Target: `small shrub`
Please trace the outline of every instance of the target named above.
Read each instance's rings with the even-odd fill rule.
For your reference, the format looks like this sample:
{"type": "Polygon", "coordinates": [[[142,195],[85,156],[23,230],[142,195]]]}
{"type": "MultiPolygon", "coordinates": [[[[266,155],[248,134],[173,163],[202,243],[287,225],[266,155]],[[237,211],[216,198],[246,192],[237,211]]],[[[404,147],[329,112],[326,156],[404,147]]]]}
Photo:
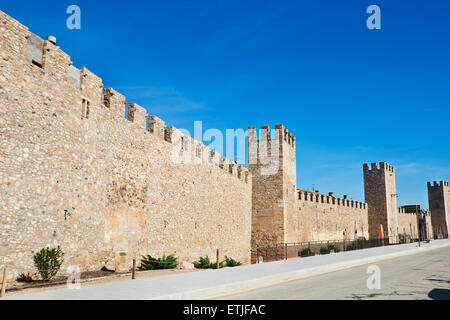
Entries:
{"type": "Polygon", "coordinates": [[[406,235],[404,234],[400,234],[398,235],[399,239],[399,243],[402,244],[406,243],[406,235]]]}
{"type": "Polygon", "coordinates": [[[328,249],[330,253],[333,249],[335,253],[338,253],[340,251],[339,248],[338,248],[333,245],[329,245],[328,248],[328,249]]]}
{"type": "MultiPolygon", "coordinates": [[[[211,262],[208,256],[204,257],[200,257],[198,261],[194,261],[193,264],[196,269],[216,269],[217,267],[217,266],[216,262],[211,262]]],[[[219,268],[224,268],[225,266],[225,261],[221,262],[220,261],[219,268]]]]}
{"type": "Polygon", "coordinates": [[[312,252],[310,248],[306,248],[304,249],[299,252],[299,256],[302,257],[314,256],[316,254],[312,252]]]}
{"type": "Polygon", "coordinates": [[[330,253],[330,249],[326,247],[322,247],[320,250],[320,254],[323,255],[328,254],[330,253]]]}
{"type": "Polygon", "coordinates": [[[170,255],[166,257],[165,255],[161,258],[155,258],[150,255],[146,255],[148,256],[142,256],[141,263],[141,267],[140,265],[139,270],[154,270],[169,269],[173,269],[177,268],[178,264],[178,259],[174,255],[170,255]]]}
{"type": "Polygon", "coordinates": [[[35,281],[33,279],[33,274],[29,272],[25,273],[23,273],[18,276],[17,281],[18,282],[31,282],[35,281]]]}
{"type": "Polygon", "coordinates": [[[45,248],[40,251],[34,255],[34,264],[38,271],[43,281],[47,281],[51,280],[58,272],[64,260],[63,259],[64,254],[59,246],[56,248],[45,248]]]}
{"type": "Polygon", "coordinates": [[[241,266],[242,264],[242,263],[226,256],[225,257],[225,263],[227,267],[234,267],[241,266]]]}

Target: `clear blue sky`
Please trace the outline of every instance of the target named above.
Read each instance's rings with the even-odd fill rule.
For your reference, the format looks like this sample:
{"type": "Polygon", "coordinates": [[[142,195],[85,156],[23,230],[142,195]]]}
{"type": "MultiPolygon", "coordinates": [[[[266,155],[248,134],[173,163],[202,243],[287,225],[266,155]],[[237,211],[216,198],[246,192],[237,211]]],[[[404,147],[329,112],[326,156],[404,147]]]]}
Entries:
{"type": "Polygon", "coordinates": [[[41,37],[51,34],[57,37],[58,43],[71,57],[77,67],[85,66],[101,77],[106,87],[113,87],[127,96],[129,102],[136,102],[176,127],[191,129],[195,120],[203,120],[204,129],[244,128],[282,123],[297,137],[298,187],[311,189],[313,185],[322,192],[334,191],[339,196],[346,194],[354,200],[363,200],[362,162],[387,161],[397,169],[397,190],[400,205],[420,203],[427,208],[426,182],[430,180],[450,180],[450,0],[301,1],[223,0],[191,1],[38,1],[0,1],[0,9],[17,19],[41,37]],[[71,4],[80,5],[82,13],[82,30],[66,29],[66,8],[71,4]],[[366,25],[366,8],[373,3],[381,7],[382,30],[367,30],[366,25]]]}

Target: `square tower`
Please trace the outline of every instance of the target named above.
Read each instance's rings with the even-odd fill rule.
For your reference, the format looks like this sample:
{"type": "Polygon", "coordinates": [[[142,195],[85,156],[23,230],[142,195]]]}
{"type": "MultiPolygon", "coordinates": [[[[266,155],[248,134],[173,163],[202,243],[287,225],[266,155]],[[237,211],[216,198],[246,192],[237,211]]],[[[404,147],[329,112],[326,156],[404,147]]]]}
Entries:
{"type": "Polygon", "coordinates": [[[379,162],[379,169],[376,163],[372,163],[370,169],[368,164],[363,164],[365,200],[368,205],[368,212],[369,234],[370,239],[379,237],[379,225],[382,223],[385,237],[390,237],[390,241],[396,242],[398,233],[398,221],[397,198],[395,180],[395,168],[385,162],[379,162]]]}
{"type": "Polygon", "coordinates": [[[299,230],[295,230],[297,224],[292,222],[296,211],[296,159],[295,138],[282,124],[275,126],[274,138],[271,138],[269,126],[263,126],[260,131],[260,137],[258,141],[256,128],[252,127],[248,128],[248,143],[249,169],[253,178],[252,205],[252,247],[289,241],[293,241],[299,230]]]}
{"type": "Polygon", "coordinates": [[[450,183],[445,181],[441,181],[438,183],[434,181],[433,185],[429,182],[427,183],[428,187],[429,208],[431,211],[431,220],[434,236],[436,238],[448,238],[450,233],[450,227],[449,223],[450,215],[450,183]]]}

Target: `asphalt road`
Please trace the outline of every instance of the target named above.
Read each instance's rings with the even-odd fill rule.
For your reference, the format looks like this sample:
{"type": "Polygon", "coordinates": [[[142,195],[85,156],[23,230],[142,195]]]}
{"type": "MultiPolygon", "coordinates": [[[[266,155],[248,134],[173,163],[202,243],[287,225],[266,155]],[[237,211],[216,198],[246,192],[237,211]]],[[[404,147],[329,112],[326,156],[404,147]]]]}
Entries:
{"type": "Polygon", "coordinates": [[[372,275],[367,273],[367,269],[371,264],[292,281],[282,283],[268,287],[233,294],[216,298],[222,300],[301,300],[305,299],[318,300],[344,299],[357,300],[367,300],[376,299],[389,300],[394,299],[399,300],[421,299],[450,300],[450,247],[449,247],[382,261],[375,263],[380,269],[380,289],[367,289],[367,279],[372,275]]]}

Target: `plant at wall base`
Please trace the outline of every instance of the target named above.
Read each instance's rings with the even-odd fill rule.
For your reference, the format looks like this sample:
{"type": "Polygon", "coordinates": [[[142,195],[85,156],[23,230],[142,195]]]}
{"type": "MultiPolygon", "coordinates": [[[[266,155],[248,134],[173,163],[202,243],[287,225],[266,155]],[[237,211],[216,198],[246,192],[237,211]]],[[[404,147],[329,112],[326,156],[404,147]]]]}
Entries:
{"type": "Polygon", "coordinates": [[[326,247],[322,247],[320,250],[320,254],[323,255],[329,254],[331,250],[330,249],[326,247]]]}
{"type": "Polygon", "coordinates": [[[226,256],[225,257],[225,262],[227,267],[234,267],[241,266],[242,264],[242,263],[226,256]]]}
{"type": "Polygon", "coordinates": [[[18,276],[16,280],[18,281],[16,282],[33,282],[33,274],[30,272],[26,272],[28,273],[23,273],[18,276]]]}
{"type": "Polygon", "coordinates": [[[299,256],[302,257],[306,257],[313,256],[316,254],[312,252],[310,248],[306,248],[300,251],[299,252],[299,256]]]}
{"type": "Polygon", "coordinates": [[[406,243],[406,236],[404,234],[400,234],[398,235],[399,239],[399,243],[402,244],[406,243]]]}
{"type": "Polygon", "coordinates": [[[43,281],[48,281],[52,279],[58,272],[64,260],[63,259],[64,254],[59,246],[56,248],[46,248],[42,249],[34,255],[34,264],[38,271],[43,281]]]}
{"type": "Polygon", "coordinates": [[[328,248],[329,252],[333,251],[332,250],[336,253],[338,253],[340,251],[338,247],[337,249],[334,245],[329,245],[328,248]]]}
{"type": "Polygon", "coordinates": [[[148,256],[142,256],[141,263],[141,267],[140,265],[139,270],[154,270],[169,269],[173,269],[177,268],[178,264],[178,258],[173,255],[170,255],[166,257],[165,255],[161,258],[155,258],[150,255],[146,255],[148,256]]]}
{"type": "MultiPolygon", "coordinates": [[[[204,257],[200,257],[198,261],[194,261],[193,264],[196,269],[216,269],[217,267],[217,263],[215,262],[211,262],[208,256],[204,257]]],[[[219,263],[219,268],[224,268],[225,266],[225,261],[219,263]]]]}

